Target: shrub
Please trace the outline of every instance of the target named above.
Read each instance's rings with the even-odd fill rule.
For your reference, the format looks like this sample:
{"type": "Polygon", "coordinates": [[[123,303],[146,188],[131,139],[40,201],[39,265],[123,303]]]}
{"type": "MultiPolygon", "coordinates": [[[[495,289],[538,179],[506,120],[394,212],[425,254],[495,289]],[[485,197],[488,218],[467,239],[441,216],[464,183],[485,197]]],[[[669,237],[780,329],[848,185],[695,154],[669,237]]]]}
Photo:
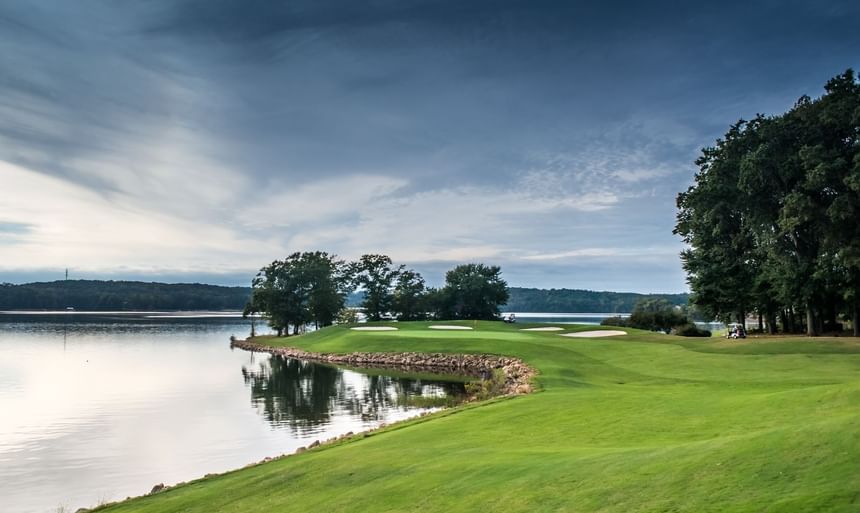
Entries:
{"type": "Polygon", "coordinates": [[[352,308],[344,307],[338,313],[336,320],[336,324],[353,324],[358,322],[358,314],[356,310],[352,308]]]}
{"type": "Polygon", "coordinates": [[[677,308],[665,299],[648,299],[640,300],[636,305],[630,317],[628,326],[635,328],[656,331],[660,331],[668,333],[673,327],[685,324],[689,322],[684,312],[677,308]]]}
{"type": "Polygon", "coordinates": [[[672,334],[680,336],[691,337],[710,337],[711,333],[710,331],[698,328],[695,324],[691,323],[685,323],[687,324],[679,325],[672,329],[672,334]]]}
{"type": "Polygon", "coordinates": [[[504,394],[505,390],[506,377],[503,369],[494,369],[492,373],[488,377],[484,378],[479,381],[473,381],[465,384],[466,393],[478,400],[482,400],[504,394]]]}
{"type": "Polygon", "coordinates": [[[601,321],[600,325],[607,326],[624,327],[628,327],[628,319],[620,316],[612,316],[614,317],[609,317],[601,321]]]}

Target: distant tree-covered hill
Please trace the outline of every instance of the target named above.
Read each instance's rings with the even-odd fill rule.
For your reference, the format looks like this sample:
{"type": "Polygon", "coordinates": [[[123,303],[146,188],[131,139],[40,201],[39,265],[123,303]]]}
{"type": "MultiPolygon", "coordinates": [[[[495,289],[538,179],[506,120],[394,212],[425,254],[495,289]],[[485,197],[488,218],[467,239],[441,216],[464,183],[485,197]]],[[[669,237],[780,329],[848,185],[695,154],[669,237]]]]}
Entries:
{"type": "MultiPolygon", "coordinates": [[[[201,284],[173,284],[126,281],[72,280],[21,284],[0,284],[0,310],[63,310],[68,307],[82,310],[242,310],[250,295],[250,289],[246,287],[229,287],[201,284]]],[[[630,313],[638,300],[649,298],[664,298],[676,305],[687,305],[688,294],[644,294],[609,292],[569,289],[543,289],[510,287],[510,300],[503,310],[522,312],[581,312],[630,313]]],[[[348,295],[347,306],[357,306],[363,298],[363,292],[359,291],[348,295]]]]}
{"type": "Polygon", "coordinates": [[[250,289],[246,287],[229,287],[200,284],[173,284],[126,281],[71,280],[67,281],[41,282],[16,285],[0,283],[0,310],[63,310],[69,307],[82,310],[242,310],[250,295],[250,289]]]}
{"type": "Polygon", "coordinates": [[[611,313],[630,313],[638,300],[654,298],[664,298],[674,305],[687,305],[689,298],[688,294],[646,294],[594,291],[573,289],[542,289],[511,287],[509,300],[505,310],[516,312],[579,313],[588,312],[611,313]]]}
{"type": "MultiPolygon", "coordinates": [[[[579,313],[631,313],[637,302],[643,299],[664,298],[674,305],[688,305],[689,295],[685,293],[673,294],[647,294],[595,291],[576,289],[545,289],[510,287],[509,292],[510,296],[507,305],[502,309],[511,312],[579,313]]],[[[346,302],[347,306],[358,307],[363,299],[363,292],[359,291],[349,295],[346,302]]]]}

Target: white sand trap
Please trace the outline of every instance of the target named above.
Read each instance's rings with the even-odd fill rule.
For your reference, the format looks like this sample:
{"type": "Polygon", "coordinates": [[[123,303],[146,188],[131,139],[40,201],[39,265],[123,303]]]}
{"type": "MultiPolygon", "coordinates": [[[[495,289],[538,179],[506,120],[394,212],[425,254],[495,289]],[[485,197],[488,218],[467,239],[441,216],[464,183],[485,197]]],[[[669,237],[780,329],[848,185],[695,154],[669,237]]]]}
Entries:
{"type": "Polygon", "coordinates": [[[532,328],[524,328],[519,331],[523,331],[546,332],[558,331],[562,331],[565,329],[561,327],[534,327],[532,328]]]}
{"type": "Polygon", "coordinates": [[[613,336],[626,335],[627,333],[623,331],[617,330],[596,330],[594,331],[587,331],[572,333],[561,334],[561,336],[579,338],[589,338],[608,337],[613,336]]]}
{"type": "Polygon", "coordinates": [[[429,326],[430,329],[445,330],[472,330],[472,327],[455,325],[433,325],[429,326]]]}
{"type": "Polygon", "coordinates": [[[368,326],[366,327],[353,327],[349,329],[359,331],[395,331],[400,329],[396,327],[384,326],[368,326]]]}

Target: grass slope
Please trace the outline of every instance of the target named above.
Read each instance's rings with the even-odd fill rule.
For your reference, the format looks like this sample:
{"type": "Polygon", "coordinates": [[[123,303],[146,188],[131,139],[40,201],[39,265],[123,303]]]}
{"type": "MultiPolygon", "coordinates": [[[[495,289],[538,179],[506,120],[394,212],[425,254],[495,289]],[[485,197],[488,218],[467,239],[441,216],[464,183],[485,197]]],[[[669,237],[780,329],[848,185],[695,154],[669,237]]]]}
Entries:
{"type": "MultiPolygon", "coordinates": [[[[474,331],[445,332],[426,329],[427,323],[398,323],[399,332],[357,332],[335,327],[301,337],[268,341],[323,352],[379,351],[482,352],[519,356],[540,370],[539,393],[467,406],[391,427],[370,436],[196,482],[104,509],[111,512],[402,512],[547,511],[558,512],[860,512],[860,343],[855,339],[784,339],[734,342],[684,339],[629,330],[629,336],[604,339],[570,339],[554,333],[520,332],[525,325],[480,322],[474,331]]],[[[592,329],[572,326],[569,331],[592,329]]]]}

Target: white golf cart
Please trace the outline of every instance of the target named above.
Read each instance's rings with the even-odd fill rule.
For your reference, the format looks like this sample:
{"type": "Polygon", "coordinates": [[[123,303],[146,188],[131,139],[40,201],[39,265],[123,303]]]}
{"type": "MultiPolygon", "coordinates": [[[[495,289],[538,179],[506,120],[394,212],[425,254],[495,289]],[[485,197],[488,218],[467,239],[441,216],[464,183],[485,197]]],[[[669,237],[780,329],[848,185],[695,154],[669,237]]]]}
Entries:
{"type": "Polygon", "coordinates": [[[744,328],[742,324],[738,323],[731,323],[727,325],[726,338],[731,339],[746,339],[746,333],[744,328]]]}

